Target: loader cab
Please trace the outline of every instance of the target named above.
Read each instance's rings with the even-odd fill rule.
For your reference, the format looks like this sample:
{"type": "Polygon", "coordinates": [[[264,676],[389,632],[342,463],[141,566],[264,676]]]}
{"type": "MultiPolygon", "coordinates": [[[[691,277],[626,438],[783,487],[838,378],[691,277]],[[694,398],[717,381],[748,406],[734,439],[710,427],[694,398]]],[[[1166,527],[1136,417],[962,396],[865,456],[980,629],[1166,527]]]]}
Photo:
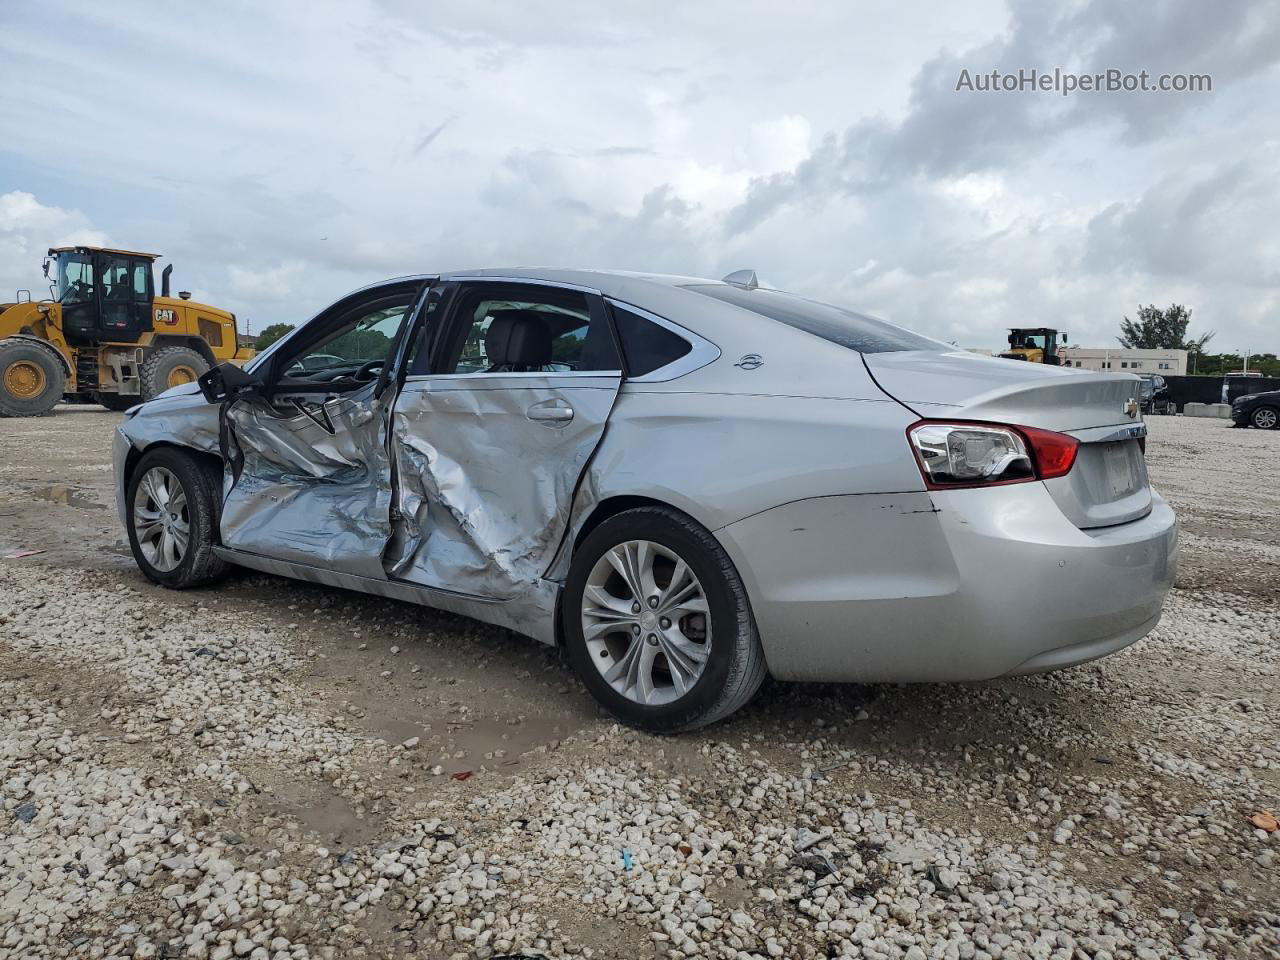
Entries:
{"type": "MultiPolygon", "coordinates": [[[[1058,330],[1051,328],[1012,328],[1008,337],[1009,351],[999,354],[1003,358],[1057,365],[1062,362],[1058,351],[1059,337],[1058,330]]],[[[1068,338],[1063,334],[1061,340],[1064,345],[1068,338]]]]}
{"type": "Polygon", "coordinates": [[[152,264],[158,255],[145,253],[80,246],[50,249],[46,272],[52,282],[54,298],[61,304],[63,334],[71,345],[84,346],[104,342],[134,343],[152,329],[154,290],[152,264]]]}

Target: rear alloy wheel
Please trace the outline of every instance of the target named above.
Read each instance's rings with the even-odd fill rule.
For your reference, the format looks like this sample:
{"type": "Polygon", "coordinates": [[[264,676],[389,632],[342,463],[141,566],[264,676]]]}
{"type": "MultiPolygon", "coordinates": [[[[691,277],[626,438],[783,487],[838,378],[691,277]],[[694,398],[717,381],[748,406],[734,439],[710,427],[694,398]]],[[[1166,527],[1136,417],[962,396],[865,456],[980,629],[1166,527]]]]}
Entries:
{"type": "Polygon", "coordinates": [[[142,395],[138,401],[149,400],[171,388],[193,382],[210,368],[209,363],[194,349],[182,346],[165,346],[156,349],[147,356],[142,365],[139,374],[142,395]]]}
{"type": "Polygon", "coordinates": [[[582,608],[582,625],[585,642],[593,664],[616,692],[639,704],[654,705],[672,702],[691,690],[701,675],[710,651],[710,613],[703,588],[684,560],[662,545],[646,540],[628,540],[609,549],[594,565],[587,581],[582,608]]]}
{"type": "Polygon", "coordinates": [[[1254,410],[1251,416],[1251,421],[1254,426],[1261,429],[1276,429],[1280,424],[1280,411],[1273,407],[1263,406],[1254,410]]]}
{"type": "Polygon", "coordinates": [[[154,582],[177,589],[204,585],[222,577],[229,567],[213,554],[217,524],[219,480],[218,471],[202,460],[178,449],[162,448],[145,454],[131,474],[126,492],[127,530],[133,556],[141,571],[154,582]]]}
{"type": "Polygon", "coordinates": [[[566,642],[578,673],[599,702],[622,721],[657,732],[675,732],[707,725],[737,710],[753,696],[766,674],[764,657],[741,579],[721,546],[708,532],[684,516],[666,508],[648,507],[625,511],[601,523],[576,550],[562,605],[566,642]]]}
{"type": "Polygon", "coordinates": [[[52,348],[31,340],[17,338],[0,341],[0,416],[11,417],[39,416],[48,413],[62,398],[66,382],[65,370],[52,348]]]}

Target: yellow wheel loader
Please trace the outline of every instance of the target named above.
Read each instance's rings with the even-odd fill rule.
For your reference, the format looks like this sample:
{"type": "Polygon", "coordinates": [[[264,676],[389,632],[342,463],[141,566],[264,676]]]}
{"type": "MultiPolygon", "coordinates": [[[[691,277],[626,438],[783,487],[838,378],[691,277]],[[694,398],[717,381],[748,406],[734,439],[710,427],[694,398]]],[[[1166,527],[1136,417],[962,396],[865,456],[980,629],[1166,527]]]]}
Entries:
{"type": "MultiPolygon", "coordinates": [[[[1012,328],[1008,340],[1011,349],[998,355],[1003,358],[1061,366],[1062,360],[1058,352],[1058,330],[1050,328],[1012,328]]],[[[1064,332],[1061,336],[1062,345],[1067,343],[1067,336],[1064,332]]]]}
{"type": "Polygon", "coordinates": [[[254,355],[253,349],[239,347],[234,314],[190,300],[190,293],[169,297],[170,264],[163,270],[161,295],[155,296],[153,266],[158,254],[84,246],[51,248],[43,267],[51,287],[51,299],[35,301],[28,290],[18,290],[16,303],[0,303],[0,417],[38,416],[47,413],[61,400],[95,403],[120,411],[180,384],[191,382],[213,366],[226,361],[241,363],[254,355]]]}

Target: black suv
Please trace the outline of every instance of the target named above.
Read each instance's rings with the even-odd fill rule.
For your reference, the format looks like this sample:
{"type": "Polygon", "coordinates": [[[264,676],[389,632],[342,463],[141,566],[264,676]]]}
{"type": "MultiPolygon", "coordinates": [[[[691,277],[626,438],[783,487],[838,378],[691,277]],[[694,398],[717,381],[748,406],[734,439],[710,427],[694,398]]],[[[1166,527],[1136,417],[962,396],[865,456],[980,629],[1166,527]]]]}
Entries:
{"type": "Polygon", "coordinates": [[[1252,426],[1262,429],[1280,429],[1280,391],[1270,391],[1238,397],[1232,404],[1231,417],[1234,425],[1239,427],[1252,426]]]}

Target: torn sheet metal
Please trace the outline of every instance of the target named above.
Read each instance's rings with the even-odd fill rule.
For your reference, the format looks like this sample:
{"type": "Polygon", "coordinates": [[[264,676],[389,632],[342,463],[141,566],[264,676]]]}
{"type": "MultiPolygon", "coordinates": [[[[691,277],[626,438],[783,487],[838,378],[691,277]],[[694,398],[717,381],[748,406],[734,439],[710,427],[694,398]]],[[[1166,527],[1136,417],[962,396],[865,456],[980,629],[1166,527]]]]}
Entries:
{"type": "Polygon", "coordinates": [[[391,437],[398,485],[397,522],[386,560],[388,574],[398,579],[473,595],[534,604],[530,614],[549,616],[555,595],[542,580],[564,535],[575,488],[601,438],[618,389],[619,377],[528,377],[516,382],[508,375],[491,378],[439,378],[407,383],[398,403],[391,437]],[[570,419],[556,422],[537,418],[537,407],[556,401],[572,412],[570,419]]]}
{"type": "Polygon", "coordinates": [[[391,482],[385,443],[390,390],[375,398],[376,382],[344,398],[333,399],[307,413],[289,417],[258,398],[237,401],[226,408],[229,468],[220,528],[222,543],[227,547],[298,563],[312,564],[359,576],[383,578],[381,557],[390,534],[391,482]]]}

